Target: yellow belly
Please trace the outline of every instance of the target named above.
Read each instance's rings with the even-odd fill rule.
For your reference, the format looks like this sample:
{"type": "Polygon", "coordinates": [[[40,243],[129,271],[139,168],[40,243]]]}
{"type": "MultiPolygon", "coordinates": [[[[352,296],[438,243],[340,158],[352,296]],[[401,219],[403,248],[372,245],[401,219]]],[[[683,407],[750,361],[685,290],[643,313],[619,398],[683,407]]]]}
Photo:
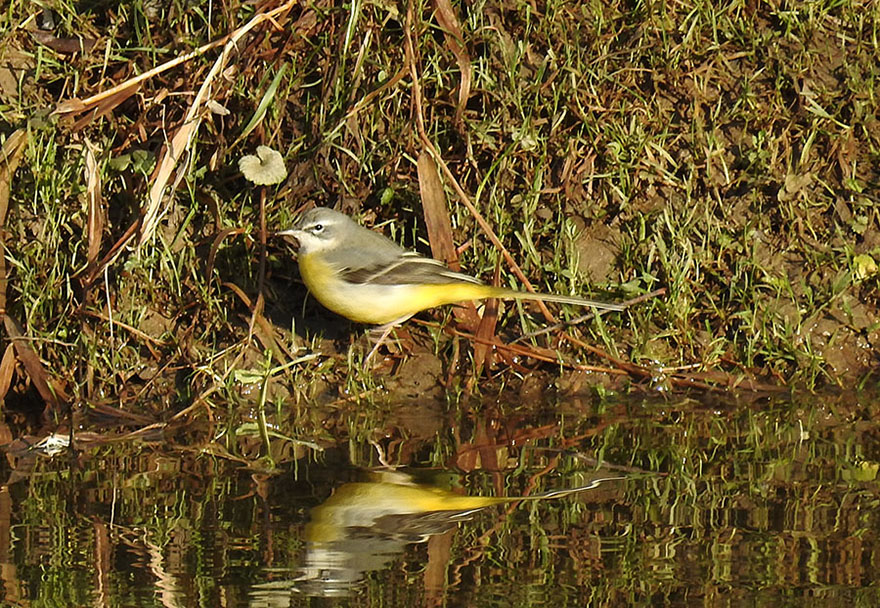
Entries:
{"type": "Polygon", "coordinates": [[[364,284],[351,283],[338,278],[336,271],[313,255],[299,257],[300,274],[311,294],[326,308],[353,321],[366,324],[382,325],[402,320],[418,312],[437,306],[494,296],[497,288],[473,283],[457,282],[435,285],[402,284],[398,285],[364,284]]]}

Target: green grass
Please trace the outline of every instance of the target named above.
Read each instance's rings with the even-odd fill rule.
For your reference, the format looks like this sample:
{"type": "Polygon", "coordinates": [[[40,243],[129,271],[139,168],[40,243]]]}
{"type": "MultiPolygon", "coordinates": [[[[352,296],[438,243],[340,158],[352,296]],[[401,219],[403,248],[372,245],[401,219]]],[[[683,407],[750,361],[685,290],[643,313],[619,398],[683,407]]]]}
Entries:
{"type": "MultiPolygon", "coordinates": [[[[664,287],[667,294],[568,331],[626,360],[669,375],[686,366],[808,387],[851,383],[873,369],[877,329],[878,217],[877,11],[871,3],[819,1],[753,9],[742,2],[679,4],[550,1],[543,4],[479,2],[457,10],[474,78],[462,123],[454,122],[460,69],[428,4],[416,2],[413,32],[428,138],[533,283],[541,289],[630,298],[664,287]],[[610,253],[598,270],[587,264],[599,243],[610,253]]],[[[158,414],[148,401],[175,386],[183,403],[208,390],[248,403],[230,371],[251,367],[269,351],[269,367],[285,365],[288,351],[326,353],[271,379],[283,394],[315,399],[305,387],[319,374],[344,395],[373,390],[381,381],[362,369],[344,324],[304,299],[289,250],[270,241],[266,283],[260,283],[259,206],[263,197],[269,230],[290,226],[302,205],[340,205],[411,247],[426,250],[415,161],[422,149],[412,122],[411,76],[385,87],[405,66],[405,4],[319,2],[296,7],[278,31],[266,23],[245,39],[211,94],[230,114],[207,114],[156,236],[139,249],[127,248],[91,286],[79,282],[86,261],[85,141],[96,145],[106,217],[101,256],[137,217],[150,185],[150,172],[219,51],[213,51],[147,81],[139,93],[81,130],[45,115],[56,101],[91,95],[231,31],[253,16],[251,6],[230,0],[219,4],[136,3],[82,9],[64,1],[52,5],[57,37],[82,35],[99,40],[93,51],[68,57],[34,41],[20,26],[31,17],[32,5],[14,1],[0,16],[0,69],[8,69],[16,86],[0,93],[0,137],[24,127],[31,133],[24,165],[14,176],[5,252],[11,272],[9,310],[24,323],[51,375],[79,403],[137,401],[158,414]],[[283,152],[291,178],[278,188],[254,189],[238,174],[235,162],[262,142],[283,152]],[[249,329],[260,288],[265,294],[268,323],[249,329]],[[157,341],[155,345],[114,322],[139,329],[157,341]],[[244,232],[214,242],[222,230],[244,228],[244,232]],[[210,276],[204,261],[213,250],[216,256],[210,276]],[[142,371],[159,368],[161,379],[142,371]]],[[[503,284],[522,287],[451,189],[447,189],[457,242],[469,244],[461,259],[466,270],[488,280],[500,262],[503,284]]],[[[506,306],[497,332],[507,340],[546,325],[531,307],[506,306]]],[[[431,330],[431,349],[446,363],[456,348],[471,349],[431,330]]],[[[536,337],[535,344],[557,346],[563,359],[595,362],[573,345],[536,337]]],[[[503,383],[517,382],[524,370],[498,376],[506,367],[498,361],[490,374],[503,383]]]]}

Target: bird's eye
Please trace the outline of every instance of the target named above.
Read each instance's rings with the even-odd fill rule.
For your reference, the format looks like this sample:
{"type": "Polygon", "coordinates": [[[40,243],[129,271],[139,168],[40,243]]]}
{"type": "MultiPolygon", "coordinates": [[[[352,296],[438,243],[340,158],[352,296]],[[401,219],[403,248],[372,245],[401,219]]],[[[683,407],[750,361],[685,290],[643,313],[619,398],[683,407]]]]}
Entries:
{"type": "Polygon", "coordinates": [[[324,225],[322,224],[315,224],[312,228],[312,232],[317,234],[318,233],[322,232],[324,229],[324,225]]]}

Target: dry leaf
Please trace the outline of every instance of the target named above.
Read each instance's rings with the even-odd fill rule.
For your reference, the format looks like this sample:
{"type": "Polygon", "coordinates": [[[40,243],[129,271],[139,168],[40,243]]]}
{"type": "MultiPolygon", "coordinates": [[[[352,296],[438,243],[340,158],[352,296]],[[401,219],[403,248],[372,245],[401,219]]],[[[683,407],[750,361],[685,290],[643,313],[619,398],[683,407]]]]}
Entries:
{"type": "Polygon", "coordinates": [[[9,136],[0,151],[0,227],[5,226],[5,221],[8,208],[9,197],[12,178],[19,165],[24,148],[27,141],[27,134],[25,130],[19,129],[9,136]]]}
{"type": "MultiPolygon", "coordinates": [[[[151,238],[164,211],[161,207],[164,194],[172,175],[180,160],[187,151],[201,120],[197,116],[193,116],[193,110],[198,104],[198,98],[191,107],[186,118],[171,140],[163,149],[161,160],[150,190],[140,230],[141,234],[139,243],[142,244],[151,238]]],[[[173,190],[183,175],[181,172],[171,189],[173,190]]]]}
{"type": "Polygon", "coordinates": [[[62,403],[51,386],[49,376],[38,356],[25,338],[25,332],[15,319],[7,314],[4,317],[4,325],[8,336],[14,345],[19,360],[24,367],[32,383],[46,404],[47,408],[56,411],[62,403]]]}
{"type": "MultiPolygon", "coordinates": [[[[126,100],[137,93],[140,87],[140,83],[134,83],[128,87],[123,89],[118,89],[114,88],[115,93],[103,97],[90,106],[86,106],[76,100],[72,100],[67,103],[69,108],[75,108],[71,111],[80,111],[90,109],[94,107],[94,111],[82,117],[75,121],[71,128],[72,131],[79,131],[96,119],[101,117],[107,114],[126,100]]],[[[60,113],[59,106],[53,113],[60,113]]]]}
{"type": "Polygon", "coordinates": [[[57,37],[50,33],[37,30],[30,32],[31,36],[39,43],[50,48],[58,53],[71,54],[80,52],[87,53],[97,44],[96,40],[88,38],[66,37],[57,37]]]}
{"type": "Polygon", "coordinates": [[[85,166],[87,186],[88,210],[87,240],[88,238],[87,261],[90,266],[95,262],[100,251],[104,224],[103,217],[103,209],[101,191],[101,182],[100,175],[93,150],[93,145],[86,139],[85,144],[86,151],[85,166]]]}
{"type": "MultiPolygon", "coordinates": [[[[5,226],[5,221],[8,209],[12,178],[20,162],[27,139],[25,130],[17,130],[9,136],[0,151],[0,227],[5,226]]],[[[7,277],[5,256],[0,253],[0,313],[5,313],[7,293],[7,277]]]]}
{"type": "Polygon", "coordinates": [[[418,173],[421,199],[432,255],[436,259],[442,260],[455,270],[458,270],[457,255],[453,240],[453,236],[447,200],[435,163],[427,151],[423,150],[418,159],[418,173]]]}
{"type": "MultiPolygon", "coordinates": [[[[460,268],[454,242],[447,200],[434,162],[427,150],[423,150],[418,159],[418,172],[423,211],[432,253],[432,257],[443,261],[457,272],[460,268]]],[[[478,317],[473,301],[460,306],[453,307],[453,313],[456,318],[471,325],[477,321],[478,317]]]]}
{"type": "Polygon", "coordinates": [[[16,360],[14,346],[10,343],[5,350],[2,360],[0,360],[0,400],[5,399],[11,385],[16,360]]]}
{"type": "MultiPolygon", "coordinates": [[[[484,368],[488,369],[492,363],[493,346],[490,344],[495,341],[495,333],[498,317],[499,300],[491,298],[484,303],[482,316],[475,332],[476,341],[473,345],[473,353],[477,376],[479,376],[484,368]]],[[[496,265],[495,273],[493,284],[498,284],[500,275],[500,267],[496,265]]]]}
{"type": "Polygon", "coordinates": [[[13,36],[8,35],[3,38],[2,47],[0,51],[0,101],[16,105],[20,104],[19,77],[23,74],[32,74],[36,63],[33,53],[25,52],[19,45],[20,40],[13,36]]]}
{"type": "Polygon", "coordinates": [[[449,0],[435,0],[436,17],[445,33],[447,45],[456,58],[461,76],[460,81],[458,101],[456,109],[455,119],[458,124],[461,120],[470,94],[472,71],[470,58],[464,44],[462,30],[456,14],[449,0]]]}

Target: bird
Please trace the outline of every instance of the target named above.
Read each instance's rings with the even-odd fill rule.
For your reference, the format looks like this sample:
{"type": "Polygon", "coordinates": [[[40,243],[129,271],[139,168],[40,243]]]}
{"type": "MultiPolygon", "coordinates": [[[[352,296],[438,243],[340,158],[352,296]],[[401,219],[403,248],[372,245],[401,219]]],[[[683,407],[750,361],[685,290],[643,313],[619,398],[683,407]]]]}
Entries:
{"type": "Polygon", "coordinates": [[[298,263],[301,276],[309,292],[326,308],[354,322],[390,328],[399,325],[415,314],[438,306],[491,298],[553,302],[594,308],[599,310],[620,311],[626,308],[624,304],[602,302],[574,296],[529,292],[484,284],[477,278],[452,270],[440,261],[405,249],[383,235],[362,226],[347,215],[326,207],[316,207],[305,212],[292,229],[280,231],[276,235],[293,237],[298,243],[298,263]]]}

